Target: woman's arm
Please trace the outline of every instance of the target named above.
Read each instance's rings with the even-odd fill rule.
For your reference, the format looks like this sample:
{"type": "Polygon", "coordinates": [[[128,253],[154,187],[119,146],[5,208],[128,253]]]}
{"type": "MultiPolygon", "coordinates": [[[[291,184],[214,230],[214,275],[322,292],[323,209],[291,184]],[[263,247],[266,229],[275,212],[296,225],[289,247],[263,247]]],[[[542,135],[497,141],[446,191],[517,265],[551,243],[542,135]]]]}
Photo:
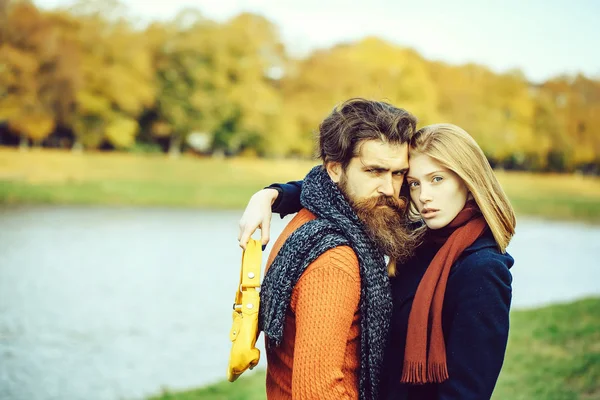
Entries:
{"type": "Polygon", "coordinates": [[[278,213],[283,217],[288,214],[297,212],[302,208],[300,204],[300,197],[302,181],[293,181],[286,184],[274,184],[255,193],[250,199],[239,222],[239,230],[238,239],[240,247],[245,248],[248,241],[253,233],[259,228],[261,229],[261,242],[263,247],[267,245],[270,239],[270,225],[272,212],[278,213]]]}
{"type": "Polygon", "coordinates": [[[293,181],[283,184],[275,183],[266,188],[276,189],[279,194],[276,200],[272,205],[272,212],[280,214],[281,218],[285,217],[286,215],[298,212],[302,207],[300,203],[300,197],[303,180],[299,181],[293,181]]]}

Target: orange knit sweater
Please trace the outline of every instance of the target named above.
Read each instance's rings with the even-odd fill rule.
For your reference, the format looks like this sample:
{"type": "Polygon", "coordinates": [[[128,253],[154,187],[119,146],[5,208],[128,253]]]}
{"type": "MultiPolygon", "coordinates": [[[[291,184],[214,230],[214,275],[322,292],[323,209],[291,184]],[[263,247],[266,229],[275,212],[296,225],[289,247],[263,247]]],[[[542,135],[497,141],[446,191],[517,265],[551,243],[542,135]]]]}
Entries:
{"type": "MultiPolygon", "coordinates": [[[[360,337],[359,306],[361,285],[358,260],[353,250],[347,246],[340,246],[324,253],[308,266],[300,278],[292,293],[291,303],[286,316],[283,340],[279,347],[267,350],[267,369],[266,390],[268,400],[292,399],[307,400],[315,399],[326,400],[358,399],[358,372],[360,365],[360,337]]],[[[305,223],[316,218],[314,214],[303,208],[290,222],[276,241],[267,262],[267,270],[288,236],[305,223]]]]}

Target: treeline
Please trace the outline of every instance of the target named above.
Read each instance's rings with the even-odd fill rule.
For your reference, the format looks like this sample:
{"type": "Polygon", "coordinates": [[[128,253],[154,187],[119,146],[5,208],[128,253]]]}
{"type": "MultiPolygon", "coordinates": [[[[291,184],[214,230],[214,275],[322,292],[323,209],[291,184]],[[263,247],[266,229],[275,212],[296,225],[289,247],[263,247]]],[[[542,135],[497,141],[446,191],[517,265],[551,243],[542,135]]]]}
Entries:
{"type": "Polygon", "coordinates": [[[277,26],[262,16],[244,13],[222,23],[205,18],[198,10],[185,10],[171,21],[141,27],[124,14],[119,2],[83,1],[66,10],[44,11],[29,2],[0,0],[0,145],[141,151],[162,151],[177,154],[186,148],[206,155],[250,154],[269,157],[306,157],[313,154],[313,132],[335,103],[354,96],[387,100],[416,114],[421,124],[451,122],[463,127],[476,138],[493,164],[498,167],[542,171],[578,171],[597,174],[600,169],[600,81],[583,76],[559,76],[541,84],[531,84],[519,70],[498,74],[479,64],[456,66],[426,60],[416,52],[373,37],[316,51],[302,59],[292,58],[281,41],[277,26]]]}

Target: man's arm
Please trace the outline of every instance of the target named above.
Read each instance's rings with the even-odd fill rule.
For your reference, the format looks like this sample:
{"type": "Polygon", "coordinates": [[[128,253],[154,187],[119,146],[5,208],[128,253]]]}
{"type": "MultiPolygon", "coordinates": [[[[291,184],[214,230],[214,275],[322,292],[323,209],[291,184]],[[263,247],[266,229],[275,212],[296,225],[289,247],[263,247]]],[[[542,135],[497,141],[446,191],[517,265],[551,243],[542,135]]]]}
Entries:
{"type": "Polygon", "coordinates": [[[323,254],[309,268],[302,276],[295,289],[296,332],[292,384],[292,398],[302,400],[337,400],[348,399],[357,400],[355,392],[351,393],[345,388],[343,366],[345,362],[348,338],[350,334],[352,323],[360,301],[360,276],[357,267],[355,273],[349,270],[348,265],[359,265],[354,253],[349,247],[339,247],[323,254]]]}

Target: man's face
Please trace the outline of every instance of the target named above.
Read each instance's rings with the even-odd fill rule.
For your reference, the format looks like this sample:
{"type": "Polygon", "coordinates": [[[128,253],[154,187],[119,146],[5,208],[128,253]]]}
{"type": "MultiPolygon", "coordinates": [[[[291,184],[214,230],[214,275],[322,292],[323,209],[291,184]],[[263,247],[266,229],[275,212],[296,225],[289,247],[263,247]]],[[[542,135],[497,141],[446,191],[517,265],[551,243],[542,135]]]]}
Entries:
{"type": "Polygon", "coordinates": [[[333,180],[337,182],[341,190],[347,197],[358,217],[364,224],[367,232],[382,251],[389,256],[401,261],[411,255],[412,247],[411,238],[405,227],[404,211],[406,205],[399,197],[400,190],[408,167],[408,147],[407,143],[393,145],[377,140],[371,140],[363,143],[358,156],[352,159],[345,171],[338,170],[336,174],[336,168],[328,168],[329,173],[333,180]]]}
{"type": "Polygon", "coordinates": [[[359,154],[351,160],[345,171],[341,171],[338,183],[352,202],[356,202],[371,198],[376,198],[381,196],[399,198],[400,189],[409,166],[408,161],[408,144],[391,144],[378,140],[368,140],[359,145],[359,154]]]}

